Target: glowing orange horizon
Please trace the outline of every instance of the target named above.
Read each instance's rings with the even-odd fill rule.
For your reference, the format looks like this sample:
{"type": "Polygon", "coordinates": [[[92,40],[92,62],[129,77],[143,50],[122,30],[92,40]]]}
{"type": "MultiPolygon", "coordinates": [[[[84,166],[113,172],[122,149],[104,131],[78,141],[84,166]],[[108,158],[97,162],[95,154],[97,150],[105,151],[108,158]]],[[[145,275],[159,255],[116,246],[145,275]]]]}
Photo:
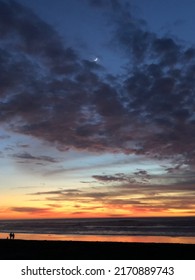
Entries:
{"type": "Polygon", "coordinates": [[[179,213],[173,212],[151,212],[143,213],[145,212],[140,213],[140,211],[138,211],[132,214],[125,213],[127,214],[116,214],[114,215],[109,212],[105,213],[98,213],[100,212],[94,213],[84,213],[80,214],[62,213],[51,213],[48,215],[38,215],[19,213],[6,213],[2,215],[1,213],[0,217],[0,220],[4,220],[9,219],[13,220],[16,219],[70,219],[95,218],[129,218],[150,217],[180,217],[191,216],[195,216],[194,213],[184,212],[177,212],[179,213]]]}

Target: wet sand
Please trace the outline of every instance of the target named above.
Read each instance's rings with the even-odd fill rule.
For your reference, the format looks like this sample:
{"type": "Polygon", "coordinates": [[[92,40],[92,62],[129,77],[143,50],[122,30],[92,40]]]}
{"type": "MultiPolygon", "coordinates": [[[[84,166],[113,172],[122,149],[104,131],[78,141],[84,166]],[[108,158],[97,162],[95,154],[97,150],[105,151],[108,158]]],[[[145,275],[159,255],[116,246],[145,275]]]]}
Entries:
{"type": "Polygon", "coordinates": [[[183,260],[194,259],[195,244],[148,243],[136,243],[114,242],[104,242],[70,241],[57,241],[23,240],[12,240],[0,239],[0,259],[3,260],[89,260],[87,259],[96,260],[145,260],[183,260]]]}

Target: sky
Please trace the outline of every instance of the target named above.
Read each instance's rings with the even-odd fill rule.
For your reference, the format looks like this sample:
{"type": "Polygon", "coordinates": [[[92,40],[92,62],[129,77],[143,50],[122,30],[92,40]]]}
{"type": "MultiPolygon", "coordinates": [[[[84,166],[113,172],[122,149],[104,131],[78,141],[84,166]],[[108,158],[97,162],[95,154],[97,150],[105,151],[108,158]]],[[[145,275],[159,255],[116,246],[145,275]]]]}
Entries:
{"type": "Polygon", "coordinates": [[[187,216],[195,215],[195,49],[195,21],[194,17],[195,1],[191,0],[68,0],[22,0],[12,1],[0,0],[0,219],[67,218],[112,217],[187,216]]]}

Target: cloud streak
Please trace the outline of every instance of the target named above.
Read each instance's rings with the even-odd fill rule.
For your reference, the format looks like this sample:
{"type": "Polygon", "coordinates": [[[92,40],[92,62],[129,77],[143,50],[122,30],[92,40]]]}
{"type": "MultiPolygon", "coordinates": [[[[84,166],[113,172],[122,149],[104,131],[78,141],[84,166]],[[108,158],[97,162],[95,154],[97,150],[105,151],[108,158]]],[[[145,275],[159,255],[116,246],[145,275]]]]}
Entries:
{"type": "Polygon", "coordinates": [[[43,156],[35,156],[27,152],[22,152],[24,153],[19,153],[11,155],[13,156],[13,158],[21,160],[20,159],[26,160],[25,162],[39,161],[43,162],[54,163],[58,162],[57,160],[51,157],[42,155],[43,156]]]}
{"type": "Polygon", "coordinates": [[[50,213],[51,209],[52,208],[48,208],[32,207],[12,207],[8,210],[15,212],[24,213],[33,214],[31,215],[36,214],[46,214],[50,213]]]}
{"type": "Polygon", "coordinates": [[[91,206],[89,207],[96,207],[104,209],[107,211],[112,211],[111,209],[125,210],[126,215],[132,211],[143,211],[146,213],[151,211],[159,213],[167,213],[177,211],[183,212],[188,211],[192,213],[195,205],[195,192],[194,181],[176,183],[162,184],[160,182],[157,184],[147,184],[131,183],[124,180],[117,181],[117,186],[115,183],[116,176],[111,177],[102,177],[94,176],[97,181],[108,180],[110,184],[104,187],[99,187],[76,189],[59,189],[51,191],[46,191],[31,193],[27,195],[38,197],[44,197],[45,200],[53,203],[60,202],[66,205],[76,202],[75,208],[79,208],[87,211],[86,204],[91,206]]]}

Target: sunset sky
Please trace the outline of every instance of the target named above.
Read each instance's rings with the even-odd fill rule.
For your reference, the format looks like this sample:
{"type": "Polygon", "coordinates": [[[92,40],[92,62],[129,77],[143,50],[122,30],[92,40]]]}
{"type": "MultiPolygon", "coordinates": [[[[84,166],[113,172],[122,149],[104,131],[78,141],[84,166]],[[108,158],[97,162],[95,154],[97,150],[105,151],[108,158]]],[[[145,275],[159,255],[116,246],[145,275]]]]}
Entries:
{"type": "Polygon", "coordinates": [[[125,217],[146,216],[184,216],[195,215],[195,20],[194,16],[195,0],[46,0],[20,0],[14,1],[0,0],[0,219],[29,218],[125,217]]]}

